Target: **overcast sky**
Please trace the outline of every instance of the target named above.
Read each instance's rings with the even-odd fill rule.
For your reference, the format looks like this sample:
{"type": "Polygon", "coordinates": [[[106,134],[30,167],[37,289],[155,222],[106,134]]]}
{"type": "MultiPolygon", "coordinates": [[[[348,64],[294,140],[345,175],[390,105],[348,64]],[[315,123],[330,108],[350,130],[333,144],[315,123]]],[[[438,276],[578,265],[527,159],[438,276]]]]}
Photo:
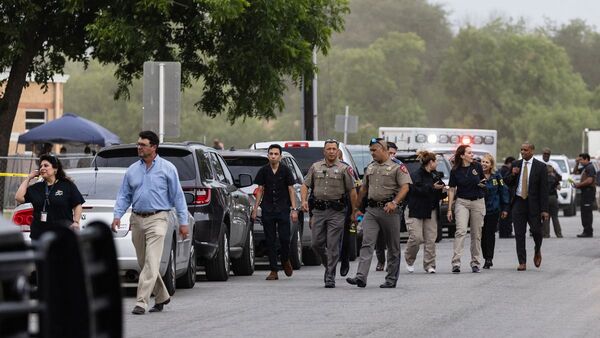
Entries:
{"type": "Polygon", "coordinates": [[[574,18],[580,18],[585,20],[589,24],[600,27],[600,0],[429,0],[430,2],[444,5],[445,9],[450,12],[450,22],[456,28],[461,26],[467,23],[474,24],[478,26],[488,21],[490,17],[505,16],[516,18],[523,17],[526,19],[530,26],[544,25],[544,18],[548,18],[555,22],[560,24],[567,23],[574,18]]]}

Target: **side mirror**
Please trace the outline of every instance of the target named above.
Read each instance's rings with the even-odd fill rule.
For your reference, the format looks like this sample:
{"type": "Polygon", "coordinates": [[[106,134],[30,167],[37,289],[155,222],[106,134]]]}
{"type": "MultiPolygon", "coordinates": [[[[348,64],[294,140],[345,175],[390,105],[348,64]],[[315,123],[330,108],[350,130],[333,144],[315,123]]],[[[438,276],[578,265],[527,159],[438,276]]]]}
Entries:
{"type": "Polygon", "coordinates": [[[239,174],[238,182],[237,186],[240,188],[242,188],[250,186],[253,184],[252,177],[250,174],[239,174]]]}
{"type": "Polygon", "coordinates": [[[195,200],[195,195],[193,193],[185,192],[184,191],[184,195],[186,203],[187,204],[193,204],[195,200]]]}

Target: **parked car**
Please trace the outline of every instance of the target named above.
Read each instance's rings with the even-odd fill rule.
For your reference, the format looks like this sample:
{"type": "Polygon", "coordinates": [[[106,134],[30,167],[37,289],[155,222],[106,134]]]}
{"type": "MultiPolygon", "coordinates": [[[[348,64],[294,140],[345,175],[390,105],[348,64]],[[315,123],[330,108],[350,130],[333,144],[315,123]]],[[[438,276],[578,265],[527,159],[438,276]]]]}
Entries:
{"type": "MultiPolygon", "coordinates": [[[[440,201],[440,205],[437,216],[438,224],[438,232],[437,243],[442,239],[444,228],[448,238],[453,238],[456,230],[456,225],[454,221],[449,222],[446,216],[448,209],[448,197],[446,197],[440,201]]],[[[412,173],[418,169],[421,165],[418,159],[415,151],[398,151],[395,157],[406,165],[409,172],[412,173]]],[[[437,166],[436,171],[442,175],[442,180],[447,186],[449,181],[451,166],[450,162],[441,154],[437,154],[437,166]]],[[[401,231],[406,231],[404,220],[402,220],[401,231]]]]}
{"type": "MultiPolygon", "coordinates": [[[[122,168],[85,168],[67,170],[66,175],[71,178],[82,194],[86,201],[82,206],[81,227],[85,228],[88,224],[99,221],[111,225],[113,218],[113,213],[117,195],[126,170],[122,168]]],[[[192,288],[196,280],[195,251],[191,243],[191,238],[183,239],[179,233],[179,222],[174,208],[168,212],[168,228],[165,239],[163,252],[159,271],[170,294],[174,293],[176,288],[192,288]]],[[[122,218],[119,230],[113,235],[115,243],[122,281],[135,284],[141,271],[132,241],[129,220],[131,213],[130,207],[122,218]]],[[[30,226],[33,218],[33,206],[29,203],[25,203],[18,206],[14,211],[12,219],[13,223],[20,226],[28,242],[30,226]]],[[[190,225],[190,234],[194,229],[193,217],[188,213],[190,225]]]]}
{"type": "MultiPolygon", "coordinates": [[[[577,207],[576,200],[576,190],[569,181],[569,179],[573,180],[567,156],[563,155],[550,155],[550,161],[554,161],[558,166],[561,172],[559,173],[562,178],[560,189],[558,192],[558,198],[559,208],[563,210],[563,216],[575,216],[577,207]]],[[[534,155],[535,159],[542,160],[542,155],[534,155]]]]}
{"type": "MultiPolygon", "coordinates": [[[[300,211],[298,215],[298,222],[293,222],[290,220],[292,237],[291,242],[291,253],[290,258],[293,269],[300,269],[303,263],[307,265],[318,265],[319,261],[311,248],[311,232],[308,226],[308,215],[300,211]],[[308,236],[304,237],[304,231],[308,232],[308,236]]],[[[269,163],[268,154],[265,150],[240,150],[230,151],[224,150],[219,152],[226,162],[231,171],[234,175],[247,174],[251,175],[254,181],[259,169],[269,163]]],[[[294,185],[297,207],[301,206],[301,200],[300,189],[304,180],[301,171],[292,155],[287,152],[283,152],[281,164],[290,168],[294,179],[294,185]]],[[[255,253],[256,257],[268,256],[265,237],[261,220],[261,212],[260,207],[257,211],[257,218],[254,223],[254,229],[255,253]]],[[[257,185],[254,184],[241,189],[246,193],[255,201],[257,185]]]]}
{"type": "MultiPolygon", "coordinates": [[[[270,141],[255,143],[250,146],[251,149],[267,149],[272,144],[278,144],[283,147],[285,151],[291,154],[297,162],[301,171],[303,176],[306,176],[311,165],[316,162],[324,158],[323,150],[325,141],[270,141]]],[[[343,142],[339,142],[339,147],[342,153],[342,160],[351,166],[358,186],[361,184],[358,174],[358,170],[353,158],[343,142]]],[[[350,232],[350,236],[354,237],[350,242],[349,258],[352,262],[356,259],[357,253],[360,248],[357,243],[356,238],[356,232],[350,232]]],[[[309,232],[304,232],[302,241],[305,243],[309,241],[309,232]]],[[[305,256],[304,262],[306,263],[306,255],[311,255],[313,251],[304,249],[303,253],[305,256]]]]}
{"type": "Polygon", "coordinates": [[[372,156],[369,149],[369,146],[365,145],[346,145],[346,147],[350,152],[357,166],[357,170],[358,176],[362,179],[364,175],[364,169],[373,161],[372,156]]]}
{"type": "MultiPolygon", "coordinates": [[[[212,148],[192,142],[182,143],[161,143],[157,150],[159,155],[173,163],[177,169],[180,181],[184,192],[192,197],[188,202],[188,209],[194,218],[195,226],[192,237],[198,264],[204,267],[208,281],[226,281],[232,269],[235,275],[252,275],[254,271],[254,244],[251,217],[251,205],[247,194],[239,189],[252,185],[251,175],[241,174],[234,178],[222,157],[212,148]]],[[[127,167],[139,160],[135,144],[110,146],[98,152],[92,165],[100,167],[127,167]]]]}

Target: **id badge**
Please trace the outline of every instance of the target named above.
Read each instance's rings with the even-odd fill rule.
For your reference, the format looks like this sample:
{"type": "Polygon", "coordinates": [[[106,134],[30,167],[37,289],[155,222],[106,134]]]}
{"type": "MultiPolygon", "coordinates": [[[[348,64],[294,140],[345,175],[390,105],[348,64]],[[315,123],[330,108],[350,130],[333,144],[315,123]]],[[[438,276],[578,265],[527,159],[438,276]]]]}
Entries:
{"type": "Polygon", "coordinates": [[[47,212],[41,212],[40,218],[41,222],[47,222],[47,212]]]}

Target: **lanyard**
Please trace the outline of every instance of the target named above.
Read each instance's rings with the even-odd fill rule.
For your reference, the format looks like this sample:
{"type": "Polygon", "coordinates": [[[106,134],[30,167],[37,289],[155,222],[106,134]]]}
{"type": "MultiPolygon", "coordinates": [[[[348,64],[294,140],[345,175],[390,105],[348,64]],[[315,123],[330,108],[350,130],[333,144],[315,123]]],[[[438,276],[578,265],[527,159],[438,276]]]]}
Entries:
{"type": "Polygon", "coordinates": [[[47,211],[46,210],[46,206],[48,205],[49,206],[50,204],[49,197],[52,192],[58,181],[57,179],[49,189],[47,183],[45,186],[45,198],[43,208],[43,212],[47,211]]]}

